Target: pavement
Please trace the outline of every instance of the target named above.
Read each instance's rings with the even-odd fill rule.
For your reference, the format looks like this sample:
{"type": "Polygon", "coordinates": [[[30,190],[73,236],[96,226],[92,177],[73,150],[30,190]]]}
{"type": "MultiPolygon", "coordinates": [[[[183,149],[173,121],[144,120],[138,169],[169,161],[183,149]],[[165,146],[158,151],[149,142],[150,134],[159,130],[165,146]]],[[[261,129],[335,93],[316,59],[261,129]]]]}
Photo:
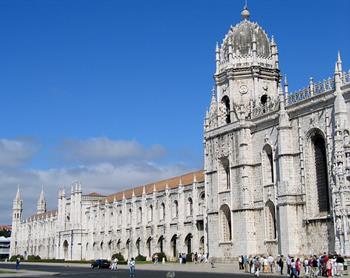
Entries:
{"type": "MultiPolygon", "coordinates": [[[[136,264],[137,273],[137,277],[167,277],[167,272],[172,272],[176,273],[176,277],[196,277],[201,278],[217,276],[224,277],[243,277],[254,276],[252,275],[238,270],[238,264],[215,264],[214,268],[208,263],[199,264],[189,263],[185,264],[173,263],[160,264],[136,264]]],[[[11,274],[0,274],[0,277],[47,277],[54,276],[77,277],[82,277],[86,278],[90,276],[96,278],[96,276],[103,275],[103,277],[128,277],[128,265],[118,265],[119,270],[115,272],[110,270],[91,270],[89,264],[57,263],[34,263],[22,262],[20,265],[20,269],[17,273],[11,274]]],[[[9,270],[14,271],[15,265],[14,263],[0,263],[0,270],[9,270]]],[[[274,273],[272,274],[263,274],[260,276],[269,277],[278,277],[279,275],[274,273]]]]}
{"type": "MultiPolygon", "coordinates": [[[[117,271],[112,271],[108,269],[94,270],[90,269],[90,264],[56,263],[32,263],[22,262],[20,265],[20,270],[16,272],[14,263],[0,263],[0,271],[11,271],[15,272],[10,274],[0,274],[0,277],[44,277],[61,276],[65,278],[76,278],[80,277],[84,278],[113,277],[123,278],[129,277],[128,272],[128,266],[124,265],[119,265],[117,271]]],[[[185,264],[173,263],[168,263],[160,264],[136,264],[136,272],[138,278],[150,278],[176,277],[169,274],[175,273],[177,278],[208,278],[212,277],[219,278],[224,278],[253,277],[253,274],[245,273],[238,269],[238,263],[234,264],[215,264],[214,268],[209,264],[199,264],[189,263],[185,264]]],[[[287,275],[282,276],[276,273],[261,273],[261,277],[268,278],[287,277],[287,275]]]]}

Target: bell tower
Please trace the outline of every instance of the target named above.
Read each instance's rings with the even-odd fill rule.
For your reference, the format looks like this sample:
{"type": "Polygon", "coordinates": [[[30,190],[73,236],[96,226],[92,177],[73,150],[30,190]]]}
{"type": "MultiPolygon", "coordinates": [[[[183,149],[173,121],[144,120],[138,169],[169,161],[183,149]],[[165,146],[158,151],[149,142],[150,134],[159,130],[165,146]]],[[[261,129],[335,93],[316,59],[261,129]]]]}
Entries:
{"type": "Polygon", "coordinates": [[[279,68],[278,48],[273,37],[269,38],[265,31],[257,23],[250,21],[250,13],[246,5],[241,13],[242,21],[236,25],[231,27],[221,43],[216,45],[216,69],[214,74],[216,93],[218,126],[222,126],[239,120],[243,118],[249,118],[252,112],[255,108],[268,109],[272,105],[278,102],[278,85],[281,78],[279,68]]]}

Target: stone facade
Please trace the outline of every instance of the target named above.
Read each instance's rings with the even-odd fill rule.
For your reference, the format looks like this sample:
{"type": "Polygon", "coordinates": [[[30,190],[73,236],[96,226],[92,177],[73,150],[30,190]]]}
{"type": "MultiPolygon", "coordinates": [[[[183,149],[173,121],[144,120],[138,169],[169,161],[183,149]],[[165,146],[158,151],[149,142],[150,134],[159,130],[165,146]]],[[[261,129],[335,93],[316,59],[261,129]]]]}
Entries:
{"type": "Polygon", "coordinates": [[[289,93],[287,79],[282,86],[279,66],[278,49],[273,37],[270,39],[262,28],[249,20],[249,12],[246,7],[242,13],[243,20],[235,26],[231,27],[221,44],[216,46],[216,71],[214,75],[215,83],[210,106],[206,114],[204,138],[205,142],[205,173],[207,204],[208,238],[208,251],[211,256],[228,261],[236,256],[244,254],[318,254],[325,252],[336,252],[350,256],[349,241],[349,216],[350,196],[349,189],[350,151],[349,146],[350,74],[342,71],[342,62],[339,53],[335,68],[334,77],[319,83],[310,80],[308,87],[297,92],[289,93]]]}
{"type": "Polygon", "coordinates": [[[82,194],[81,184],[73,184],[69,197],[60,189],[58,201],[58,210],[46,212],[46,204],[43,191],[40,195],[37,214],[25,220],[22,219],[22,202],[19,190],[13,203],[13,225],[11,249],[11,254],[34,255],[38,255],[42,258],[73,260],[87,260],[101,258],[111,259],[112,254],[121,252],[125,258],[135,257],[140,254],[150,259],[155,252],[164,252],[170,260],[175,260],[179,252],[184,253],[199,252],[203,254],[205,250],[205,236],[204,232],[205,218],[205,202],[204,173],[200,171],[139,187],[107,196],[94,193],[86,195],[82,194]]]}
{"type": "Polygon", "coordinates": [[[286,254],[296,255],[334,252],[350,256],[349,236],[350,178],[350,72],[343,72],[341,58],[339,53],[333,77],[318,83],[311,79],[307,87],[297,92],[289,93],[287,79],[282,84],[277,44],[259,25],[249,20],[249,12],[246,7],[242,13],[243,20],[229,30],[222,43],[216,47],[216,70],[214,76],[215,82],[210,107],[206,114],[204,126],[204,170],[107,196],[96,194],[83,195],[80,184],[75,184],[69,197],[60,191],[57,211],[47,212],[43,192],[38,203],[38,213],[26,220],[22,220],[22,201],[18,191],[13,204],[13,231],[11,247],[11,254],[39,255],[43,258],[74,260],[100,258],[110,258],[111,254],[121,252],[126,258],[140,254],[150,258],[153,253],[162,251],[170,258],[175,259],[178,253],[201,252],[223,261],[230,261],[242,254],[286,254]]]}

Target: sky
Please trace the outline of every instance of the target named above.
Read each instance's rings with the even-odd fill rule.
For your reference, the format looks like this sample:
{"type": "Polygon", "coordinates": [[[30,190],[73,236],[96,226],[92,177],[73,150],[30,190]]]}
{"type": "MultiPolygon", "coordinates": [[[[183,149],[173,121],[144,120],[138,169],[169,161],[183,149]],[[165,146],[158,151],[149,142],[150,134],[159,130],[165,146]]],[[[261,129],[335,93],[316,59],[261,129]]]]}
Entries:
{"type": "MultiPolygon", "coordinates": [[[[210,100],[215,62],[215,43],[223,39],[230,26],[241,22],[240,13],[244,4],[244,0],[151,0],[147,1],[67,0],[22,0],[1,0],[0,5],[0,176],[0,224],[10,224],[12,201],[19,185],[24,203],[24,217],[35,213],[36,203],[43,186],[49,209],[56,209],[58,189],[64,187],[68,193],[73,182],[81,181],[84,194],[95,191],[107,195],[124,189],[203,168],[203,119],[210,100]]],[[[319,81],[332,75],[338,50],[342,51],[343,69],[349,70],[350,46],[350,1],[346,0],[292,0],[248,0],[252,21],[258,22],[269,36],[273,35],[278,46],[282,74],[287,74],[290,90],[294,91],[307,85],[310,76],[319,81]]]]}

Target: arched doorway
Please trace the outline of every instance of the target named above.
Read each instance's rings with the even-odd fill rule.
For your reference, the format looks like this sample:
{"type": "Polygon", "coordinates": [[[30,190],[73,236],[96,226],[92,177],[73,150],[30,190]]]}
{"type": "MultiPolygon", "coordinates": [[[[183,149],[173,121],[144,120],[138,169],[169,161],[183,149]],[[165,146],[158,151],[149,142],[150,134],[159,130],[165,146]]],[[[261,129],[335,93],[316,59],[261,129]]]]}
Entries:
{"type": "Polygon", "coordinates": [[[185,244],[187,248],[187,254],[193,253],[192,252],[192,239],[193,237],[191,233],[187,235],[185,239],[185,244]]]}
{"type": "Polygon", "coordinates": [[[69,245],[67,240],[66,239],[63,243],[63,248],[64,260],[68,260],[68,253],[69,245]]]}
{"type": "Polygon", "coordinates": [[[178,254],[176,253],[178,253],[177,250],[177,235],[174,235],[171,239],[171,245],[172,255],[175,259],[176,258],[178,254]]]}
{"type": "Polygon", "coordinates": [[[204,254],[204,237],[203,235],[200,239],[199,250],[200,253],[203,254],[204,254]]]}
{"type": "Polygon", "coordinates": [[[161,235],[158,241],[158,244],[159,252],[163,253],[164,251],[164,247],[163,249],[164,245],[164,237],[162,236],[161,235]]]}
{"type": "Polygon", "coordinates": [[[127,252],[126,256],[127,254],[126,258],[130,259],[131,252],[130,248],[131,249],[130,239],[129,238],[126,242],[126,252],[127,252]]]}
{"type": "Polygon", "coordinates": [[[152,249],[151,251],[152,245],[151,247],[152,243],[151,245],[152,238],[150,236],[147,240],[147,244],[148,256],[150,259],[152,256],[152,249]]]}
{"type": "Polygon", "coordinates": [[[270,200],[266,203],[265,207],[266,231],[266,240],[271,241],[271,240],[275,240],[277,238],[276,229],[276,223],[275,210],[275,206],[271,200],[270,200]]]}
{"type": "Polygon", "coordinates": [[[227,204],[225,204],[221,206],[220,211],[220,217],[221,233],[221,237],[224,242],[227,242],[232,240],[232,236],[231,217],[231,213],[229,208],[227,204]]]}
{"type": "Polygon", "coordinates": [[[137,254],[140,255],[141,253],[140,248],[141,244],[141,240],[139,237],[136,242],[137,254]]]}

